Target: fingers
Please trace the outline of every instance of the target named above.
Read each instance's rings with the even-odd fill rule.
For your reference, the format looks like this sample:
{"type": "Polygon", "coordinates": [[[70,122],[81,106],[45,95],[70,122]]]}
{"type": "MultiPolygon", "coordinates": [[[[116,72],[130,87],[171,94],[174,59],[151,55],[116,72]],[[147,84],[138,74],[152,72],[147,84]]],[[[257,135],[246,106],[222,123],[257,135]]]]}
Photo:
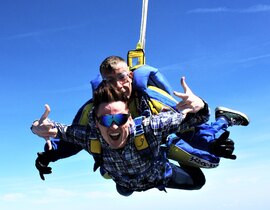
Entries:
{"type": "Polygon", "coordinates": [[[40,170],[39,172],[40,177],[44,182],[45,179],[44,175],[40,170]]]}
{"type": "Polygon", "coordinates": [[[236,155],[233,154],[235,148],[234,145],[234,141],[228,138],[228,139],[225,140],[221,140],[220,143],[221,143],[220,147],[221,151],[223,150],[224,157],[230,159],[234,160],[236,159],[236,155]]]}
{"type": "Polygon", "coordinates": [[[188,97],[189,96],[185,94],[189,91],[190,91],[190,89],[186,83],[185,81],[185,77],[181,77],[181,86],[183,87],[184,93],[179,93],[181,92],[174,91],[174,95],[175,95],[180,98],[184,100],[186,100],[188,97]]]}
{"type": "Polygon", "coordinates": [[[47,143],[49,151],[50,150],[52,150],[52,144],[50,139],[46,139],[45,137],[46,144],[47,143]]]}
{"type": "Polygon", "coordinates": [[[50,137],[55,137],[57,133],[57,129],[55,128],[54,127],[54,123],[49,120],[48,117],[50,113],[50,108],[48,104],[45,104],[45,110],[39,120],[34,121],[31,127],[32,132],[40,137],[44,138],[47,143],[49,148],[52,148],[50,140],[50,137]]]}
{"type": "Polygon", "coordinates": [[[45,180],[44,174],[51,174],[52,172],[52,168],[51,167],[41,166],[43,167],[38,169],[39,171],[40,178],[43,180],[45,180]]]}
{"type": "Polygon", "coordinates": [[[45,104],[45,110],[41,117],[39,121],[39,124],[43,123],[43,121],[47,119],[50,112],[50,108],[48,104],[45,104]]]}
{"type": "MultiPolygon", "coordinates": [[[[194,110],[191,108],[184,108],[186,109],[182,109],[181,111],[184,116],[188,115],[187,114],[192,112],[194,110]]],[[[178,110],[180,110],[179,108],[178,110]]]]}
{"type": "MultiPolygon", "coordinates": [[[[226,130],[226,131],[223,132],[218,139],[219,140],[225,141],[224,140],[226,141],[229,137],[230,132],[226,130]]],[[[231,139],[228,140],[233,141],[231,139]]]]}
{"type": "Polygon", "coordinates": [[[189,92],[190,90],[190,89],[185,80],[185,77],[181,77],[181,84],[183,88],[185,93],[189,92]]]}
{"type": "Polygon", "coordinates": [[[57,128],[53,128],[53,125],[48,125],[50,126],[45,125],[41,125],[41,126],[34,127],[33,125],[33,132],[38,136],[45,139],[46,141],[50,139],[51,138],[55,138],[57,134],[57,128]]]}
{"type": "Polygon", "coordinates": [[[48,167],[49,161],[45,162],[44,152],[40,152],[36,154],[38,155],[38,157],[35,162],[35,165],[37,169],[39,172],[40,177],[42,180],[46,180],[45,179],[44,175],[47,174],[51,174],[52,172],[52,168],[50,167],[48,167]]]}
{"type": "Polygon", "coordinates": [[[194,110],[193,110],[198,103],[198,101],[197,99],[190,89],[185,81],[185,77],[181,77],[181,84],[184,90],[184,92],[182,93],[175,91],[174,90],[174,95],[183,100],[181,101],[177,104],[177,108],[178,110],[182,110],[187,109],[186,113],[187,112],[191,112],[190,111],[194,112],[194,110]]]}
{"type": "Polygon", "coordinates": [[[235,160],[237,157],[238,156],[231,154],[233,155],[230,155],[229,159],[235,160]]]}
{"type": "Polygon", "coordinates": [[[184,94],[186,93],[182,93],[175,91],[174,92],[173,91],[174,95],[180,98],[184,101],[188,98],[188,95],[184,94]]]}

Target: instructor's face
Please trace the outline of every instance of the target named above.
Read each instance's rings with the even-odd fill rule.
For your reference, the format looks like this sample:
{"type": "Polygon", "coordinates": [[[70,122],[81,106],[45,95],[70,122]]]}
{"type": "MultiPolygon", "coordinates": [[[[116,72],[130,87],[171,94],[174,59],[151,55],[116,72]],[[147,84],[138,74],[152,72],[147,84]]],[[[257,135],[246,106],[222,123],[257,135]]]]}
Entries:
{"type": "Polygon", "coordinates": [[[116,88],[122,92],[129,98],[130,98],[132,90],[132,72],[130,72],[128,67],[126,63],[124,62],[119,62],[118,64],[117,62],[115,69],[114,67],[114,71],[108,72],[103,72],[102,77],[103,75],[103,79],[115,86],[116,88]]]}

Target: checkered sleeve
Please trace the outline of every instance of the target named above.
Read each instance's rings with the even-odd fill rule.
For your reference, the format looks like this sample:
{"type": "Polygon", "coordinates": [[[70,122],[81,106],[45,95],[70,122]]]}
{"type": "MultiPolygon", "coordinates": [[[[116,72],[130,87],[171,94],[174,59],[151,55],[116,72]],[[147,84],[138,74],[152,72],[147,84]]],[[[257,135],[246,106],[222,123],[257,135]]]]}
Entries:
{"type": "Polygon", "coordinates": [[[155,136],[159,138],[161,140],[168,135],[172,133],[178,132],[182,129],[181,124],[184,118],[182,113],[178,113],[173,111],[168,111],[166,112],[162,112],[157,115],[153,115],[149,118],[149,122],[148,122],[155,136]]]}
{"type": "Polygon", "coordinates": [[[57,138],[59,138],[61,140],[76,144],[80,145],[84,148],[88,147],[86,146],[89,138],[89,135],[92,134],[91,130],[89,126],[75,125],[69,125],[71,126],[64,125],[60,123],[54,122],[55,125],[58,130],[58,133],[57,138]]]}

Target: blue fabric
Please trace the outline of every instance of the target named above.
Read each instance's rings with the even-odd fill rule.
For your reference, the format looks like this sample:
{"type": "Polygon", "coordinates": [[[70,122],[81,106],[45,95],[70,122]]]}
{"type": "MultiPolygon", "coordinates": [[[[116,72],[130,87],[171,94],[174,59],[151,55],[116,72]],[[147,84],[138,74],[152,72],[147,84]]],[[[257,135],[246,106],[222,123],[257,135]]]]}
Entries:
{"type": "MultiPolygon", "coordinates": [[[[206,168],[213,168],[217,167],[220,161],[220,158],[212,154],[207,151],[201,150],[193,147],[189,144],[183,140],[178,136],[176,134],[172,134],[168,136],[167,140],[168,140],[166,144],[169,149],[170,145],[174,145],[180,149],[188,153],[189,155],[189,162],[197,165],[198,166],[206,168]]],[[[200,139],[201,141],[201,136],[197,138],[200,139]]],[[[196,138],[198,137],[194,136],[194,138],[196,138]]]]}
{"type": "Polygon", "coordinates": [[[170,84],[164,76],[155,68],[147,65],[143,65],[135,70],[133,73],[133,85],[135,90],[144,92],[148,89],[147,88],[149,85],[157,87],[165,91],[171,95],[173,91],[172,92],[172,88],[170,84]]]}
{"type": "Polygon", "coordinates": [[[224,133],[228,127],[228,122],[222,119],[216,119],[218,120],[210,124],[205,123],[197,126],[193,130],[186,132],[178,134],[172,134],[168,136],[167,143],[168,148],[172,144],[185,151],[189,153],[192,161],[194,162],[199,161],[203,161],[199,164],[211,164],[209,166],[205,165],[206,168],[212,168],[211,163],[215,164],[220,162],[220,158],[210,153],[209,152],[209,143],[220,137],[220,135],[224,133]],[[203,160],[209,161],[209,163],[206,162],[204,163],[203,160]],[[195,155],[195,160],[192,156],[195,155]],[[197,156],[200,159],[196,159],[197,156]]]}
{"type": "Polygon", "coordinates": [[[182,139],[189,143],[191,146],[201,150],[209,151],[209,142],[213,141],[215,139],[219,138],[220,135],[225,132],[225,131],[228,127],[228,122],[222,119],[217,119],[216,121],[210,124],[205,123],[195,127],[195,131],[191,137],[189,133],[184,133],[179,136],[182,139]]]}
{"type": "Polygon", "coordinates": [[[99,74],[98,74],[95,79],[91,80],[90,84],[91,82],[92,92],[93,94],[94,90],[96,90],[98,86],[102,81],[102,76],[99,74]]]}

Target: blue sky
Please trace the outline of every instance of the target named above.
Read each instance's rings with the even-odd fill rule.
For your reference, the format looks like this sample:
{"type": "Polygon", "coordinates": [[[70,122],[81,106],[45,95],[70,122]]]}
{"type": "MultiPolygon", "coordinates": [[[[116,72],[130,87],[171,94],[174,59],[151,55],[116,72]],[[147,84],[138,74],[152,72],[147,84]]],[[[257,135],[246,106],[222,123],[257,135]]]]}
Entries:
{"type": "Polygon", "coordinates": [[[101,178],[98,173],[92,173],[93,160],[84,150],[75,156],[52,164],[54,174],[46,176],[46,181],[41,181],[34,165],[37,152],[42,150],[44,141],[31,133],[29,129],[31,123],[43,113],[45,103],[50,104],[52,111],[50,117],[57,121],[69,124],[80,106],[91,97],[90,80],[96,76],[100,62],[109,55],[119,55],[126,58],[127,51],[135,48],[139,38],[141,15],[141,1],[111,0],[98,1],[76,0],[23,0],[1,1],[0,14],[0,65],[1,73],[0,82],[1,90],[0,113],[2,124],[0,129],[2,143],[0,149],[1,164],[0,195],[0,209],[18,210],[23,208],[44,210],[48,208],[69,210],[104,209],[162,209],[167,208],[210,209],[269,209],[268,193],[270,170],[270,159],[267,155],[270,148],[269,114],[270,104],[269,86],[270,53],[270,2],[266,0],[218,0],[192,0],[188,1],[178,0],[149,0],[149,5],[146,35],[146,63],[156,67],[165,74],[175,90],[182,91],[179,78],[184,75],[188,84],[194,92],[208,102],[212,110],[212,121],[215,107],[221,105],[243,111],[251,118],[249,127],[231,127],[231,138],[235,140],[237,161],[222,159],[220,166],[216,169],[204,170],[207,182],[203,189],[196,191],[169,190],[165,193],[154,189],[143,193],[136,193],[128,198],[118,196],[113,182],[101,178]]]}

